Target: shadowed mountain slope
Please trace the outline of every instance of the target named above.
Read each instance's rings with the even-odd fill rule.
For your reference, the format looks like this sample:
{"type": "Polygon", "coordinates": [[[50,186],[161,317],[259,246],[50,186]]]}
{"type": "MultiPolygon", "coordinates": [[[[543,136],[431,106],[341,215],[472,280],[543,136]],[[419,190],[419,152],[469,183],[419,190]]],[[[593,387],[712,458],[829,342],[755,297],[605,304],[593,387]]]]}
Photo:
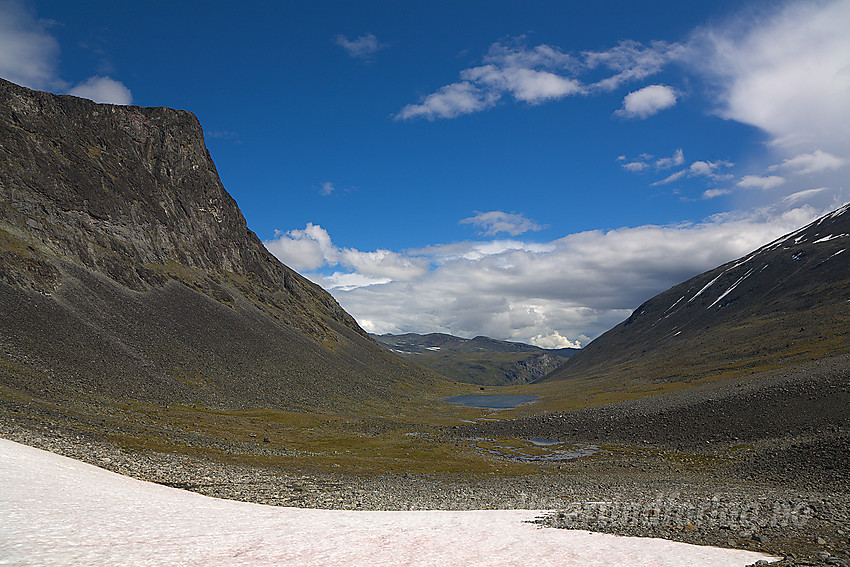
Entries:
{"type": "Polygon", "coordinates": [[[546,349],[522,343],[498,340],[482,336],[466,339],[442,333],[421,334],[398,334],[372,335],[376,340],[400,356],[412,358],[416,362],[428,367],[453,380],[480,385],[497,385],[520,384],[531,382],[544,376],[559,366],[579,349],[546,349]]]}
{"type": "Polygon", "coordinates": [[[850,206],[845,206],[812,223],[765,246],[744,257],[697,276],[654,297],[643,304],[626,320],[590,343],[564,365],[546,377],[546,381],[570,379],[608,379],[626,383],[637,381],[677,382],[703,378],[711,379],[752,374],[761,371],[794,366],[850,350],[850,250],[850,206]]]}
{"type": "Polygon", "coordinates": [[[202,128],[192,113],[168,109],[96,104],[87,100],[32,91],[0,79],[0,394],[8,400],[74,400],[133,399],[159,404],[195,403],[217,407],[333,408],[354,401],[397,398],[438,379],[428,371],[399,359],[375,343],[328,293],[277,261],[251,231],[233,199],[226,193],[204,143],[202,128]]]}

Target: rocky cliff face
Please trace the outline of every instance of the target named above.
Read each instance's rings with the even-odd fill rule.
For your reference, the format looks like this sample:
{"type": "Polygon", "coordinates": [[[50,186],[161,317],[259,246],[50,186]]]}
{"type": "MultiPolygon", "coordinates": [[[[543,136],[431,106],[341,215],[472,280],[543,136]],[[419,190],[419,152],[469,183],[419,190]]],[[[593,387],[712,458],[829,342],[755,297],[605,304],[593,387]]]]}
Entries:
{"type": "Polygon", "coordinates": [[[140,394],[160,401],[190,399],[220,403],[267,403],[279,406],[327,405],[327,397],[360,399],[388,395],[394,381],[422,379],[424,374],[381,350],[329,294],[277,261],[252,233],[233,199],[225,192],[204,142],[201,126],[192,113],[162,108],[122,107],[32,91],[0,79],[0,368],[8,391],[68,391],[71,383],[105,395],[140,394]]]}
{"type": "MultiPolygon", "coordinates": [[[[200,124],[192,113],[162,108],[144,108],[94,104],[86,99],[29,91],[0,79],[0,162],[2,197],[0,220],[4,231],[49,256],[62,258],[103,274],[131,290],[142,291],[161,286],[185,267],[205,274],[193,284],[224,300],[227,295],[215,282],[215,274],[230,274],[250,279],[252,285],[270,293],[284,291],[309,313],[311,303],[355,331],[363,333],[352,319],[326,293],[274,259],[248,227],[233,198],[224,190],[206,147],[200,124]]],[[[47,293],[58,284],[55,273],[47,266],[33,273],[16,273],[15,262],[6,262],[5,278],[12,284],[28,284],[47,293]]]]}

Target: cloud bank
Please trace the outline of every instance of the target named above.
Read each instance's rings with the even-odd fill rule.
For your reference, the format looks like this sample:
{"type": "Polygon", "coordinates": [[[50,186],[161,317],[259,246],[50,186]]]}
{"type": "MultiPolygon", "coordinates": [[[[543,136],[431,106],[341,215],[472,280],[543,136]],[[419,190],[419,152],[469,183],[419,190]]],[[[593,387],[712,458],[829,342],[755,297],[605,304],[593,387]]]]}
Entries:
{"type": "Polygon", "coordinates": [[[585,231],[542,243],[512,239],[468,241],[401,252],[382,250],[367,252],[335,246],[329,234],[318,225],[308,224],[305,229],[281,233],[264,244],[278,258],[332,292],[339,302],[367,331],[379,333],[444,332],[467,337],[481,334],[501,339],[521,341],[549,348],[583,345],[628,316],[643,301],[685,279],[739,257],[772,240],[803,225],[825,211],[813,209],[801,200],[784,209],[775,208],[713,217],[696,224],[626,227],[609,231],[585,231]]]}

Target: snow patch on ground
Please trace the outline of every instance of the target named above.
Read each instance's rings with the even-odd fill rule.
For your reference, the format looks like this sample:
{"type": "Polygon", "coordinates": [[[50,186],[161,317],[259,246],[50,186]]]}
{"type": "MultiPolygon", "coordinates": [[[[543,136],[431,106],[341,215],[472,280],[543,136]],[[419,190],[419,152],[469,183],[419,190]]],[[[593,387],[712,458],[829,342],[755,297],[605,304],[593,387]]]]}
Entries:
{"type": "Polygon", "coordinates": [[[850,204],[847,204],[835,211],[829,215],[829,218],[834,218],[843,214],[849,210],[850,210],[850,204]]]}
{"type": "Polygon", "coordinates": [[[688,300],[688,304],[694,300],[705,291],[719,279],[722,275],[726,273],[726,270],[719,275],[713,279],[695,294],[692,298],[688,300]]]}
{"type": "Polygon", "coordinates": [[[813,242],[813,244],[821,243],[826,242],[831,240],[849,236],[846,234],[839,234],[837,235],[829,235],[825,237],[819,239],[813,242]]]}
{"type": "Polygon", "coordinates": [[[685,297],[686,296],[682,296],[665,311],[664,319],[668,318],[668,317],[673,314],[669,312],[674,309],[685,297]]]}
{"type": "Polygon", "coordinates": [[[543,528],[527,523],[542,512],[523,510],[467,511],[363,512],[284,508],[217,499],[133,479],[68,458],[0,439],[0,565],[29,566],[214,566],[338,565],[357,566],[580,566],[743,566],[770,557],[753,552],[696,546],[656,539],[623,537],[579,531],[543,528]]]}
{"type": "Polygon", "coordinates": [[[727,271],[734,269],[748,262],[753,258],[758,255],[759,251],[758,249],[757,251],[753,253],[746,257],[730,268],[727,271]]]}
{"type": "Polygon", "coordinates": [[[712,307],[720,301],[727,295],[732,291],[745,279],[754,271],[751,268],[745,275],[740,278],[729,288],[723,293],[710,305],[706,308],[708,309],[712,307]]]}

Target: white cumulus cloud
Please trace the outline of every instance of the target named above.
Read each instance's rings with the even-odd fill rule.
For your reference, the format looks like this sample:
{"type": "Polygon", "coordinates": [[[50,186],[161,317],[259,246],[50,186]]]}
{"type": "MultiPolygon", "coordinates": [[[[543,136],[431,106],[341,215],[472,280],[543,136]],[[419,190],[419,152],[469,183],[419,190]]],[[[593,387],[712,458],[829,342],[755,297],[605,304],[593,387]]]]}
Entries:
{"type": "MultiPolygon", "coordinates": [[[[631,41],[623,42],[607,51],[587,52],[575,55],[563,51],[556,47],[544,44],[531,48],[523,45],[521,37],[511,45],[493,43],[480,65],[461,70],[459,76],[461,80],[444,86],[421,98],[417,103],[406,105],[395,116],[395,120],[452,118],[491,108],[506,97],[533,105],[577,95],[585,95],[612,90],[625,83],[642,79],[657,72],[683,50],[681,45],[655,42],[647,46],[631,41]],[[605,78],[595,82],[583,82],[578,76],[600,70],[607,71],[605,78]]],[[[661,94],[655,94],[656,112],[672,105],[661,101],[661,94]]],[[[667,96],[675,92],[669,87],[664,87],[667,96]]],[[[637,96],[646,99],[648,95],[637,96]]],[[[643,102],[645,106],[653,103],[643,102]]]]}
{"type": "Polygon", "coordinates": [[[724,188],[723,189],[719,188],[715,188],[713,189],[709,189],[704,191],[702,195],[702,199],[711,199],[722,196],[731,194],[732,192],[730,189],[724,188]]]}
{"type": "Polygon", "coordinates": [[[786,170],[795,174],[805,175],[840,169],[848,163],[848,160],[818,149],[811,153],[803,153],[787,159],[781,163],[768,168],[773,171],[780,169],[786,170]]]}
{"type": "Polygon", "coordinates": [[[634,159],[630,159],[623,155],[618,157],[617,161],[621,162],[621,167],[626,170],[633,173],[638,173],[649,170],[659,171],[681,166],[686,162],[683,150],[678,147],[671,156],[656,159],[653,155],[645,153],[634,159]]]}
{"type": "Polygon", "coordinates": [[[385,46],[378,41],[376,36],[370,33],[359,37],[353,40],[349,40],[345,35],[338,35],[335,41],[337,45],[341,46],[347,53],[350,57],[358,59],[368,59],[378,51],[385,46]]]}
{"type": "Polygon", "coordinates": [[[738,187],[747,188],[754,188],[766,190],[782,185],[786,181],[783,177],[774,175],[769,176],[745,175],[737,184],[738,187]]]}
{"type": "Polygon", "coordinates": [[[625,95],[622,106],[615,114],[627,118],[639,118],[644,119],[666,109],[675,105],[678,99],[676,90],[666,85],[651,85],[625,95]]]}
{"type": "Polygon", "coordinates": [[[537,231],[541,230],[545,227],[538,224],[534,221],[527,218],[521,213],[506,213],[502,211],[489,211],[487,212],[476,212],[475,216],[463,219],[459,222],[463,224],[471,224],[479,229],[480,234],[487,236],[494,236],[501,233],[506,233],[512,236],[516,236],[531,231],[537,231]]]}
{"type": "Polygon", "coordinates": [[[720,173],[722,169],[733,167],[734,164],[726,160],[711,161],[703,160],[698,160],[693,162],[686,168],[676,172],[661,180],[655,182],[651,185],[655,186],[668,184],[684,178],[703,177],[713,181],[725,180],[730,178],[730,174],[724,173],[720,173]]]}
{"type": "Polygon", "coordinates": [[[661,158],[657,160],[655,164],[657,169],[666,169],[683,165],[685,162],[684,151],[679,147],[670,158],[661,158]]]}
{"type": "Polygon", "coordinates": [[[557,75],[548,71],[517,67],[501,67],[494,65],[487,65],[466,70],[461,73],[461,77],[470,83],[483,86],[493,97],[497,93],[508,93],[518,100],[532,104],[538,104],[545,101],[558,99],[581,91],[581,87],[577,81],[557,75]]]}
{"type": "Polygon", "coordinates": [[[264,242],[266,248],[285,264],[296,270],[313,270],[325,265],[336,265],[338,257],[338,251],[331,241],[329,234],[321,226],[308,223],[303,230],[295,229],[284,233],[277,231],[274,239],[264,242]]]}
{"type": "Polygon", "coordinates": [[[390,283],[393,279],[386,277],[378,277],[366,275],[355,272],[348,273],[342,272],[335,272],[332,274],[319,279],[316,283],[323,284],[330,289],[335,291],[342,292],[349,291],[367,286],[390,283]]]}
{"type": "Polygon", "coordinates": [[[588,69],[605,68],[615,73],[603,79],[597,81],[590,86],[595,90],[611,91],[627,83],[644,79],[661,71],[668,63],[681,59],[686,51],[685,46],[681,44],[662,41],[653,41],[647,46],[633,40],[623,40],[616,46],[606,50],[583,53],[583,63],[588,69]]]}
{"type": "Polygon", "coordinates": [[[574,348],[581,348],[582,345],[580,341],[572,341],[560,335],[559,331],[555,331],[548,335],[537,335],[529,340],[530,344],[543,348],[551,349],[574,348]]]}
{"type": "MultiPolygon", "coordinates": [[[[320,226],[308,222],[305,228],[292,230],[286,232],[276,231],[275,238],[264,242],[267,249],[285,264],[299,271],[315,270],[326,266],[330,267],[339,266],[350,269],[370,285],[378,281],[406,280],[421,276],[428,268],[428,260],[387,250],[364,252],[349,248],[340,248],[334,245],[328,232],[320,226]]],[[[343,281],[346,287],[350,287],[359,280],[355,277],[346,277],[344,272],[334,274],[330,281],[335,282],[343,281]]]]}
{"type": "Polygon", "coordinates": [[[132,103],[132,95],[130,91],[124,84],[109,77],[94,76],[68,90],[68,94],[92,100],[99,103],[106,103],[120,105],[128,105],[132,103]]]}
{"type": "MultiPolygon", "coordinates": [[[[625,162],[621,164],[622,168],[630,172],[635,173],[643,171],[649,168],[649,166],[646,162],[636,161],[630,162],[625,162]]],[[[625,159],[625,156],[621,156],[621,158],[625,159]]]]}
{"type": "Polygon", "coordinates": [[[420,117],[432,120],[439,118],[451,118],[483,110],[494,105],[499,97],[494,93],[486,91],[471,83],[465,81],[446,85],[437,91],[422,98],[418,104],[407,105],[395,116],[395,120],[403,120],[420,117]]]}
{"type": "Polygon", "coordinates": [[[349,248],[341,250],[339,264],[352,269],[361,274],[374,277],[386,277],[392,280],[407,281],[424,275],[428,269],[429,262],[426,258],[412,257],[391,251],[381,249],[371,252],[363,252],[349,248]]]}

